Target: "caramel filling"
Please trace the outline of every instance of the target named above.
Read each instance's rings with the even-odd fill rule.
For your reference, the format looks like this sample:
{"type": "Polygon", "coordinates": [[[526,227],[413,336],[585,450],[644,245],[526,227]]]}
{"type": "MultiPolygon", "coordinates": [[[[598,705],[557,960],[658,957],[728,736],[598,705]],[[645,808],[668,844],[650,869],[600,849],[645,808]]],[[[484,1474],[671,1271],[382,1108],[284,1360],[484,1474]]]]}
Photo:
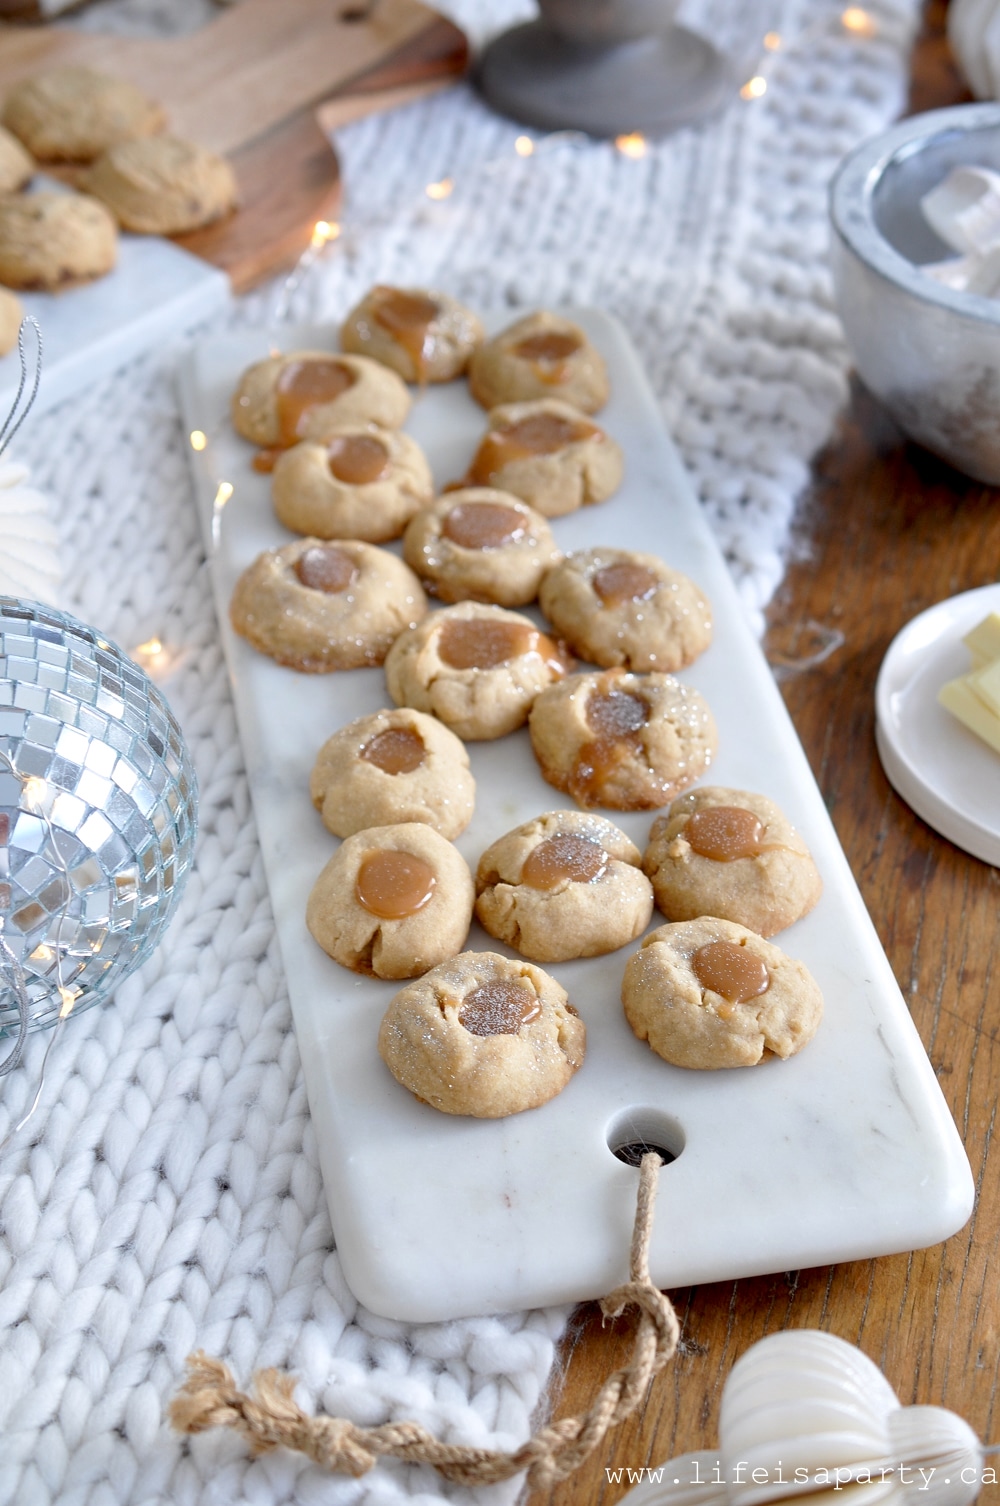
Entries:
{"type": "Polygon", "coordinates": [[[602,436],[602,430],[584,420],[572,420],[556,414],[538,412],[508,426],[501,426],[488,432],[481,443],[471,465],[470,476],[477,484],[487,485],[507,464],[539,455],[553,454],[573,443],[602,436]]]}
{"type": "Polygon", "coordinates": [[[356,377],[349,367],[334,358],[291,361],[283,368],[278,378],[276,389],[276,401],[281,447],[290,447],[302,439],[306,417],[311,409],[334,401],[354,384],[356,377]]]}
{"type": "Polygon", "coordinates": [[[366,857],[360,866],[355,884],[355,894],[359,903],[372,914],[382,919],[393,920],[405,918],[416,913],[429,903],[435,891],[437,882],[434,870],[422,859],[408,852],[393,850],[380,850],[366,857]]]}
{"type": "Polygon", "coordinates": [[[481,986],[465,997],[458,1018],[461,1025],[472,1034],[483,1036],[506,1034],[516,1034],[521,1026],[537,1018],[540,1013],[540,1003],[534,991],[525,985],[515,981],[498,980],[481,986]]]}
{"type": "Polygon", "coordinates": [[[457,503],[445,517],[442,526],[442,535],[463,548],[474,550],[493,550],[515,542],[523,538],[526,532],[526,521],[524,515],[515,509],[504,505],[485,502],[457,503]]]}
{"type": "Polygon", "coordinates": [[[335,594],[346,590],[358,576],[358,566],[350,555],[333,545],[312,545],[295,561],[294,569],[299,581],[306,587],[329,594],[335,594]]]}
{"type": "Polygon", "coordinates": [[[379,286],[372,290],[373,318],[405,350],[412,360],[419,380],[423,382],[433,349],[433,337],[430,327],[440,314],[439,305],[426,295],[385,286],[379,286]]]}
{"type": "Polygon", "coordinates": [[[523,865],[520,882],[538,890],[553,890],[565,881],[591,883],[603,875],[609,862],[608,855],[596,840],[573,834],[561,834],[542,842],[530,852],[523,865]]]}
{"type": "Polygon", "coordinates": [[[566,665],[556,645],[528,622],[494,621],[471,618],[454,618],[445,623],[438,637],[438,655],[449,667],[460,670],[495,668],[525,654],[539,654],[553,672],[559,675],[565,673],[566,665]]]}
{"type": "Polygon", "coordinates": [[[389,468],[389,456],[385,445],[374,437],[363,435],[348,435],[334,438],[328,446],[327,453],[329,469],[336,479],[349,485],[364,485],[373,483],[385,476],[389,468]]]}
{"type": "Polygon", "coordinates": [[[694,852],[701,856],[720,862],[729,862],[756,856],[761,850],[761,839],[764,831],[763,824],[753,812],[741,807],[719,806],[695,810],[680,833],[694,852]]]}
{"type": "Polygon", "coordinates": [[[426,750],[420,735],[410,727],[387,728],[374,736],[360,751],[360,757],[388,774],[394,775],[413,772],[422,765],[426,750]]]}
{"type": "Polygon", "coordinates": [[[657,576],[643,565],[623,561],[600,568],[593,577],[593,589],[604,605],[614,607],[631,600],[643,600],[652,596],[661,583],[657,576]]]}
{"type": "Polygon", "coordinates": [[[515,355],[532,363],[540,380],[551,385],[565,382],[570,375],[569,360],[581,347],[582,343],[578,335],[562,331],[548,330],[524,338],[512,348],[515,355]]]}
{"type": "Polygon", "coordinates": [[[278,458],[283,452],[282,448],[271,447],[260,449],[253,457],[251,463],[252,469],[259,474],[269,474],[273,472],[278,458]]]}
{"type": "Polygon", "coordinates": [[[769,988],[770,978],[766,965],[745,947],[726,941],[715,941],[702,946],[692,957],[692,968],[701,988],[714,992],[732,1004],[744,1003],[764,993],[769,988]]]}
{"type": "Polygon", "coordinates": [[[649,716],[649,707],[641,697],[619,689],[595,690],[589,696],[586,707],[586,722],[596,734],[594,739],[582,745],[569,781],[569,793],[583,805],[598,804],[605,784],[628,757],[641,752],[641,731],[649,716]]]}

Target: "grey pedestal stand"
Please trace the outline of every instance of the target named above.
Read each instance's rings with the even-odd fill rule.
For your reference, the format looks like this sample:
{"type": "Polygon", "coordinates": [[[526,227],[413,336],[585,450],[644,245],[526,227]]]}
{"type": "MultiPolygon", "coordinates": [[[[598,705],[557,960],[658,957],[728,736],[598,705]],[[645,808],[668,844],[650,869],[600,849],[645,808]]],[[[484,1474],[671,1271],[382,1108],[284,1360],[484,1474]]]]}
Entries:
{"type": "Polygon", "coordinates": [[[701,37],[677,25],[659,34],[607,43],[575,41],[541,20],[514,28],[498,37],[483,53],[476,75],[477,86],[492,106],[522,123],[547,130],[579,129],[598,137],[612,137],[637,131],[655,137],[698,122],[719,111],[733,96],[737,85],[729,61],[701,37]]]}

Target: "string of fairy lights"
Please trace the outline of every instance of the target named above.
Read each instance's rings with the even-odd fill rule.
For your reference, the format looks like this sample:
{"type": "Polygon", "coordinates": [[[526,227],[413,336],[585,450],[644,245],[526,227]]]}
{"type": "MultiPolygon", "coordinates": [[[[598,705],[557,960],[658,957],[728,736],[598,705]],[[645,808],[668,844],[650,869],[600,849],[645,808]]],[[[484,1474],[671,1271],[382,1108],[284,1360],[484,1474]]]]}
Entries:
{"type": "MultiPolygon", "coordinates": [[[[834,16],[821,17],[789,37],[770,29],[760,39],[757,64],[738,91],[739,99],[750,104],[761,100],[768,94],[777,64],[824,36],[842,37],[861,44],[870,41],[882,34],[884,24],[871,9],[850,4],[834,16]]],[[[309,245],[279,289],[272,312],[272,322],[279,326],[289,320],[295,295],[328,247],[342,238],[345,228],[338,222],[323,219],[314,225],[309,245]]],[[[512,150],[523,160],[568,144],[586,144],[591,140],[583,132],[566,130],[537,137],[522,133],[515,138],[512,150]]],[[[613,147],[624,159],[639,160],[646,156],[651,144],[642,132],[634,131],[614,137],[613,147]]],[[[446,175],[425,185],[422,195],[432,202],[441,202],[450,198],[456,189],[456,178],[446,175]]],[[[481,172],[504,167],[506,159],[496,158],[477,170],[481,172]]],[[[205,448],[192,436],[192,447],[205,448]]],[[[370,225],[357,228],[371,230],[370,225]]]]}

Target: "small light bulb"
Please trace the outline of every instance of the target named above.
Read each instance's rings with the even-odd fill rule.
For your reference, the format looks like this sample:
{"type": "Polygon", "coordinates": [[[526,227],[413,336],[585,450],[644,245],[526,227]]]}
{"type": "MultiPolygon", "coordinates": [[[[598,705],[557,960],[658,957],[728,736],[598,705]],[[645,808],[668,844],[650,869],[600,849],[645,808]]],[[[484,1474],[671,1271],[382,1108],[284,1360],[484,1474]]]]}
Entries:
{"type": "Polygon", "coordinates": [[[144,643],[136,647],[132,656],[133,657],[153,658],[159,655],[163,649],[162,641],[154,637],[144,643]]]}
{"type": "Polygon", "coordinates": [[[337,222],[328,222],[322,219],[315,224],[311,239],[312,246],[317,249],[322,247],[339,236],[341,228],[337,222]]]}
{"type": "Polygon", "coordinates": [[[517,137],[514,144],[516,153],[523,157],[527,157],[533,154],[535,149],[534,141],[528,136],[522,135],[517,137]]]}
{"type": "Polygon", "coordinates": [[[776,51],[780,49],[782,45],[782,39],[779,33],[770,30],[763,38],[763,44],[765,48],[770,51],[776,51]]]}
{"type": "Polygon", "coordinates": [[[206,448],[208,442],[206,434],[200,430],[193,430],[188,439],[193,450],[200,452],[206,448]]]}
{"type": "Polygon", "coordinates": [[[441,200],[445,199],[451,195],[454,185],[452,179],[446,178],[436,182],[428,184],[425,191],[428,197],[434,200],[441,200]]]}
{"type": "Polygon", "coordinates": [[[762,75],[755,75],[740,90],[741,97],[747,100],[761,98],[767,92],[767,81],[762,75]]]}
{"type": "Polygon", "coordinates": [[[645,155],[647,147],[646,141],[642,133],[634,132],[616,137],[615,146],[621,154],[632,159],[639,159],[645,155]]]}
{"type": "Polygon", "coordinates": [[[233,494],[234,488],[232,484],[227,481],[220,481],[217,490],[213,505],[216,510],[220,509],[224,507],[233,494]]]}
{"type": "Polygon", "coordinates": [[[61,1005],[59,1011],[59,1018],[63,1019],[67,1017],[74,1006],[77,997],[81,990],[77,989],[71,989],[60,984],[58,990],[61,1000],[61,1005]]]}
{"type": "Polygon", "coordinates": [[[840,19],[843,26],[847,30],[859,35],[872,36],[877,30],[877,25],[871,14],[863,8],[855,6],[850,6],[842,12],[840,19]]]}

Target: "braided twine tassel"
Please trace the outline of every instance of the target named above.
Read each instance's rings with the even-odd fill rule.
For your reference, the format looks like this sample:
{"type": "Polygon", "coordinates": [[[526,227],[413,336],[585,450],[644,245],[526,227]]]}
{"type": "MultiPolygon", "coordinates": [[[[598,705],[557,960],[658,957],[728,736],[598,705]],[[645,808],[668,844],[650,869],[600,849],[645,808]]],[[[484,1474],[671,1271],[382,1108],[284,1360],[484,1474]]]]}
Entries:
{"type": "Polygon", "coordinates": [[[676,1353],[680,1326],[670,1301],[651,1283],[648,1256],[660,1156],[650,1151],[641,1160],[637,1206],[631,1244],[629,1281],[605,1297],[600,1305],[606,1318],[616,1318],[631,1304],[640,1312],[631,1361],[608,1378],[588,1411],[582,1417],[569,1418],[547,1425],[513,1453],[441,1443],[419,1424],[403,1421],[366,1429],[342,1418],[307,1416],[293,1399],[296,1377],[269,1368],[254,1373],[252,1395],[239,1390],[227,1365],[198,1351],[188,1358],[188,1378],[169,1406],[171,1424],[181,1433],[196,1433],[220,1426],[237,1430],[255,1455],[281,1446],[300,1452],[330,1471],[360,1477],[384,1457],[434,1466],[446,1479],[471,1486],[497,1484],[524,1470],[531,1488],[544,1488],[571,1475],[600,1444],[608,1432],[632,1414],[643,1399],[649,1382],[676,1353]]]}

